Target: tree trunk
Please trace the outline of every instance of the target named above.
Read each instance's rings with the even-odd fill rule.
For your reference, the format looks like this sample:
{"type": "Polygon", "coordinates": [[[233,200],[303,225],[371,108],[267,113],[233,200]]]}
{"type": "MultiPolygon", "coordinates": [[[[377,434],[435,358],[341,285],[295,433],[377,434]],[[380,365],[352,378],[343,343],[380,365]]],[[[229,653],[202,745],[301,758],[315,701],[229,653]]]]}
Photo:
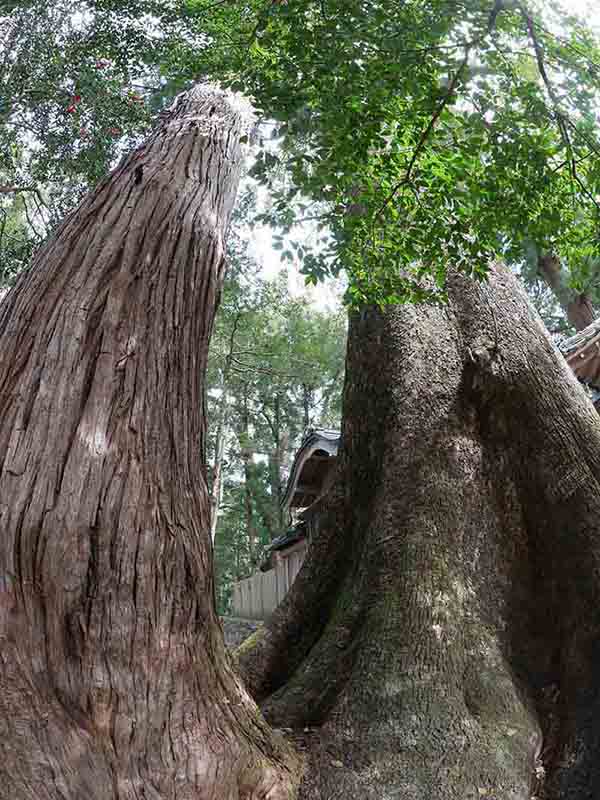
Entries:
{"type": "Polygon", "coordinates": [[[585,328],[595,320],[595,314],[591,300],[585,292],[577,294],[565,283],[559,258],[553,254],[547,254],[540,257],[538,261],[539,271],[550,288],[564,311],[570,324],[578,331],[585,328]]]}
{"type": "Polygon", "coordinates": [[[228,433],[228,393],[232,359],[235,351],[235,339],[241,313],[238,313],[233,324],[229,341],[229,350],[225,358],[222,374],[220,403],[218,411],[215,447],[210,494],[211,523],[210,527],[211,543],[215,541],[218,518],[222,497],[222,470],[226,441],[228,433]]]}
{"type": "Polygon", "coordinates": [[[211,540],[214,544],[216,533],[218,519],[222,496],[222,471],[226,440],[227,436],[227,426],[226,422],[228,402],[226,392],[226,382],[223,380],[222,389],[223,393],[221,398],[218,415],[214,457],[212,472],[212,478],[210,492],[210,532],[211,540]]]}
{"type": "Polygon", "coordinates": [[[248,386],[244,384],[240,410],[241,428],[239,437],[244,476],[244,505],[249,561],[253,568],[258,565],[257,553],[258,541],[255,520],[253,498],[253,459],[254,451],[251,443],[250,432],[250,419],[248,403],[248,386]]]}
{"type": "Polygon", "coordinates": [[[290,593],[261,634],[238,654],[243,675],[272,724],[299,727],[320,726],[319,736],[309,741],[311,763],[300,795],[307,799],[498,800],[576,800],[600,797],[600,531],[600,420],[510,273],[495,268],[487,285],[454,275],[449,284],[450,307],[391,308],[384,314],[372,309],[352,316],[349,335],[340,479],[328,502],[325,520],[290,593]]]}
{"type": "Polygon", "coordinates": [[[269,529],[270,538],[274,539],[283,532],[284,523],[281,505],[282,485],[282,469],[286,437],[282,428],[282,420],[280,395],[276,393],[274,398],[273,421],[271,428],[273,439],[273,447],[269,456],[269,478],[271,494],[271,509],[269,529]]]}
{"type": "Polygon", "coordinates": [[[308,384],[302,384],[303,423],[304,431],[308,429],[310,425],[310,412],[313,390],[308,384]]]}
{"type": "Polygon", "coordinates": [[[199,87],[181,96],[153,135],[115,170],[62,225],[0,308],[0,796],[20,800],[90,800],[286,798],[292,796],[295,767],[261,719],[230,668],[214,608],[209,530],[209,502],[203,465],[204,414],[202,384],[213,317],[222,278],[224,236],[241,168],[240,139],[244,122],[226,94],[199,87]]]}

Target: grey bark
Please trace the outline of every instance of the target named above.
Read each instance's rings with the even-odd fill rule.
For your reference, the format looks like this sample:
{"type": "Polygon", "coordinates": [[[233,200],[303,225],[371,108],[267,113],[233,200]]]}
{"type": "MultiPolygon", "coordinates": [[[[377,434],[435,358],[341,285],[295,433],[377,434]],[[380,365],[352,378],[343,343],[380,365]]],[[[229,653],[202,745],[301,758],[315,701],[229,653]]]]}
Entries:
{"type": "Polygon", "coordinates": [[[320,729],[309,743],[310,763],[300,796],[316,800],[339,796],[353,800],[457,800],[489,798],[496,800],[570,800],[600,796],[600,614],[600,491],[600,421],[589,400],[558,353],[513,277],[499,267],[484,286],[455,275],[449,282],[449,307],[398,308],[354,314],[350,323],[340,477],[322,525],[293,589],[265,629],[237,653],[243,676],[272,724],[320,729]]]}
{"type": "Polygon", "coordinates": [[[230,668],[213,602],[208,494],[203,463],[204,435],[203,382],[209,338],[223,271],[224,237],[240,174],[243,119],[224,93],[198,88],[182,95],[157,130],[110,175],[62,225],[0,307],[0,797],[18,800],[163,800],[290,798],[295,780],[293,757],[287,759],[230,668]]]}

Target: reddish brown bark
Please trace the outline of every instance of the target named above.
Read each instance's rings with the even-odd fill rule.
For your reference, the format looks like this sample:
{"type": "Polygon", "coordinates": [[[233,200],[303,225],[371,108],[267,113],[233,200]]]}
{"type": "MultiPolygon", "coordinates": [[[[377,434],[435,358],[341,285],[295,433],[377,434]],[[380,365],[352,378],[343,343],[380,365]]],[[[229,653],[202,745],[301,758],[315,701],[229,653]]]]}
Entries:
{"type": "Polygon", "coordinates": [[[592,323],[595,318],[595,314],[590,297],[585,293],[576,293],[566,285],[562,272],[559,258],[553,254],[547,254],[540,257],[538,262],[539,270],[547,284],[552,290],[572,326],[578,331],[582,330],[592,323]]]}
{"type": "Polygon", "coordinates": [[[203,465],[204,414],[202,384],[214,311],[222,278],[224,238],[240,172],[243,119],[224,93],[198,88],[182,96],[155,133],[89,196],[46,245],[0,307],[0,796],[20,800],[128,800],[141,797],[180,800],[289,798],[295,782],[293,758],[277,743],[229,667],[213,603],[208,496],[203,465]]]}
{"type": "Polygon", "coordinates": [[[329,514],[288,597],[263,630],[238,651],[242,672],[270,721],[276,725],[320,728],[310,745],[311,764],[300,795],[307,800],[400,798],[404,800],[531,800],[578,800],[600,796],[600,659],[600,577],[600,426],[597,414],[543,328],[511,274],[498,268],[484,286],[454,274],[449,283],[450,307],[391,308],[354,314],[350,323],[339,488],[330,498],[329,514]]]}

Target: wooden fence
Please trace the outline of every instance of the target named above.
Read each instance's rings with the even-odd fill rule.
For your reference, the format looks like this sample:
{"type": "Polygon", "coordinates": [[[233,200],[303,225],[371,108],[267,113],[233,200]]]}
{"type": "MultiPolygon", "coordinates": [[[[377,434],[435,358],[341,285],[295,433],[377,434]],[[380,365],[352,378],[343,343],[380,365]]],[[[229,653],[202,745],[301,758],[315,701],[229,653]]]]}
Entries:
{"type": "Polygon", "coordinates": [[[277,559],[274,568],[266,572],[257,572],[248,578],[240,581],[233,586],[231,613],[236,617],[248,619],[266,620],[281,602],[291,586],[303,562],[306,550],[305,542],[301,542],[297,547],[288,551],[285,556],[277,559]]]}

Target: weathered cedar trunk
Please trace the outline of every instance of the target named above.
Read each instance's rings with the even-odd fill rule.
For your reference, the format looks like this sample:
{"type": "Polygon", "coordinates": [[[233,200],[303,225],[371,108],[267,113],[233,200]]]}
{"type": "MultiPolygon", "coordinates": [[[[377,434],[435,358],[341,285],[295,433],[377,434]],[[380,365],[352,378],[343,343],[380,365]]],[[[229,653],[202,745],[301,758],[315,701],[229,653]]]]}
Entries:
{"type": "Polygon", "coordinates": [[[539,272],[553,292],[566,315],[569,322],[577,331],[582,330],[594,321],[595,314],[590,297],[585,293],[576,293],[566,284],[559,259],[556,255],[549,253],[540,257],[538,261],[539,272]]]}
{"type": "Polygon", "coordinates": [[[202,461],[204,430],[202,384],[213,317],[222,279],[224,236],[241,168],[240,139],[245,124],[226,94],[199,87],[181,96],[155,133],[90,195],[44,248],[0,308],[0,797],[18,800],[83,800],[288,798],[294,785],[292,758],[285,767],[277,743],[229,667],[213,602],[208,496],[202,461]]]}
{"type": "Polygon", "coordinates": [[[484,286],[455,275],[450,281],[450,306],[366,311],[352,317],[349,336],[340,482],[329,500],[329,514],[288,597],[265,629],[238,652],[242,674],[270,720],[281,726],[321,726],[302,791],[305,799],[398,800],[528,800],[532,796],[564,800],[600,797],[600,420],[510,274],[499,267],[484,286]]]}

